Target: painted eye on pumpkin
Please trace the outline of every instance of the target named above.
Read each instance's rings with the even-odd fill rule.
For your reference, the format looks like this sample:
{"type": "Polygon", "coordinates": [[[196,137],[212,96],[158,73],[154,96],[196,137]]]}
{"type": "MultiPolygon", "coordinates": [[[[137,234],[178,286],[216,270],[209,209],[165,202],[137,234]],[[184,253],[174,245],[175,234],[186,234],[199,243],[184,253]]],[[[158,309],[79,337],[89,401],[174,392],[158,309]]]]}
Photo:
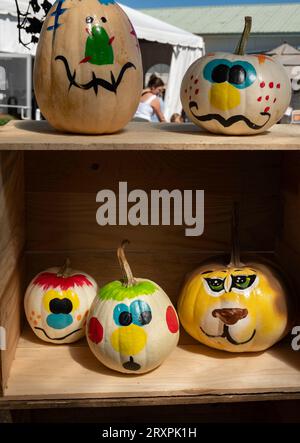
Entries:
{"type": "Polygon", "coordinates": [[[86,16],[86,23],[88,24],[92,24],[94,22],[94,18],[92,16],[88,16],[87,18],[86,16]]]}
{"type": "Polygon", "coordinates": [[[132,320],[135,325],[140,326],[144,326],[150,323],[152,319],[152,314],[150,306],[145,302],[141,300],[137,300],[130,304],[130,311],[132,315],[132,320]]]}
{"type": "Polygon", "coordinates": [[[235,87],[239,89],[244,89],[248,87],[256,80],[257,76],[256,71],[253,65],[245,61],[241,61],[231,62],[225,59],[216,59],[209,62],[204,68],[203,75],[205,79],[212,83],[220,83],[227,82],[231,84],[235,87]]]}
{"type": "Polygon", "coordinates": [[[53,314],[69,314],[79,309],[80,303],[78,295],[74,291],[70,289],[61,291],[58,291],[51,289],[44,294],[43,299],[43,304],[46,311],[53,314]]]}
{"type": "Polygon", "coordinates": [[[101,17],[101,21],[104,23],[108,22],[106,21],[108,20],[104,17],[101,17]]]}
{"type": "Polygon", "coordinates": [[[129,326],[132,322],[132,316],[127,305],[123,303],[119,303],[115,308],[114,307],[113,318],[115,322],[118,326],[129,326]]]}
{"type": "Polygon", "coordinates": [[[242,291],[248,289],[253,285],[256,280],[257,275],[240,275],[236,276],[232,276],[232,282],[231,289],[236,289],[242,291]]]}
{"type": "Polygon", "coordinates": [[[222,295],[225,291],[224,285],[225,281],[225,279],[217,278],[206,278],[203,280],[205,280],[207,284],[210,291],[209,291],[211,295],[218,296],[222,295]]]}

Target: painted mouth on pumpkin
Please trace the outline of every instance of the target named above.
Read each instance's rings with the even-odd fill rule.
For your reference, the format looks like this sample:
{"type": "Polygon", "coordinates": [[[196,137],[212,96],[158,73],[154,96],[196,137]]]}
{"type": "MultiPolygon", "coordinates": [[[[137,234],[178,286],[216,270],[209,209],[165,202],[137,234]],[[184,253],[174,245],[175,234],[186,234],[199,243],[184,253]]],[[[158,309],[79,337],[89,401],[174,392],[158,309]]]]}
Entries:
{"type": "Polygon", "coordinates": [[[236,342],[238,341],[234,340],[229,331],[229,329],[228,325],[224,324],[223,331],[224,332],[220,335],[214,335],[208,334],[200,325],[200,329],[207,337],[212,338],[223,338],[228,340],[228,342],[234,345],[242,345],[250,342],[254,337],[256,333],[256,330],[254,329],[250,338],[246,340],[241,342],[236,342]]]}
{"type": "MultiPolygon", "coordinates": [[[[72,74],[67,58],[61,55],[55,56],[55,61],[62,61],[64,65],[66,72],[67,77],[70,83],[69,86],[69,92],[72,86],[84,90],[88,90],[92,88],[97,96],[99,87],[101,87],[107,90],[116,94],[119,86],[123,78],[126,71],[132,68],[136,70],[136,66],[130,62],[125,63],[121,69],[117,78],[117,80],[112,72],[110,72],[111,78],[111,82],[101,78],[96,77],[95,73],[92,70],[92,79],[88,82],[84,84],[81,84],[76,81],[76,68],[72,74]]],[[[84,58],[80,63],[86,62],[84,58]]]]}
{"type": "Polygon", "coordinates": [[[195,114],[193,110],[195,107],[198,111],[198,106],[196,102],[192,101],[189,104],[189,108],[192,114],[197,120],[202,121],[208,121],[215,120],[219,122],[223,127],[229,127],[234,124],[240,121],[244,121],[248,127],[254,130],[258,130],[263,128],[267,124],[271,117],[271,114],[267,112],[261,112],[260,115],[268,117],[265,123],[261,125],[257,125],[245,116],[243,115],[235,115],[230,117],[226,119],[219,114],[208,114],[200,116],[195,114]]]}
{"type": "Polygon", "coordinates": [[[56,338],[54,338],[50,337],[44,329],[39,327],[35,327],[34,329],[42,331],[48,339],[58,341],[62,340],[82,330],[81,329],[81,328],[78,329],[62,337],[56,338]]]}
{"type": "Polygon", "coordinates": [[[142,366],[135,362],[132,356],[130,356],[130,360],[127,362],[123,363],[123,367],[128,370],[135,371],[139,370],[141,367],[142,366]]]}

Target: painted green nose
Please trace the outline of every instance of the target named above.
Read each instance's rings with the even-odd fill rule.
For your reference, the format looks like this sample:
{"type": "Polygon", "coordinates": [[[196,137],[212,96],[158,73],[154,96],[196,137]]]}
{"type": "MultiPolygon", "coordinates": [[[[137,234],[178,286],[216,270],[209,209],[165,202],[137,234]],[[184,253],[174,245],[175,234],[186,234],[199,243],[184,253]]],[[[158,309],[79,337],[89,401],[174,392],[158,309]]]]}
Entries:
{"type": "Polygon", "coordinates": [[[97,26],[93,26],[91,34],[87,38],[85,50],[85,59],[81,62],[88,62],[97,65],[108,65],[114,63],[114,55],[112,45],[113,38],[109,38],[108,34],[104,28],[96,25],[97,26]]]}

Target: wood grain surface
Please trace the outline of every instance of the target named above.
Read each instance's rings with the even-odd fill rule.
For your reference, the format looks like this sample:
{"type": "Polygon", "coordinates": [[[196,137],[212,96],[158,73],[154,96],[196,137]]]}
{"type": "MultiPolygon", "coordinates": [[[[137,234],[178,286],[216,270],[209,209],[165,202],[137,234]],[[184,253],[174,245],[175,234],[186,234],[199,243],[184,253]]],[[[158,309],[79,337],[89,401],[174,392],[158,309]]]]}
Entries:
{"type": "Polygon", "coordinates": [[[0,148],[4,150],[122,150],[231,150],[300,150],[300,125],[275,125],[266,133],[250,136],[227,136],[217,135],[201,131],[195,124],[178,124],[168,123],[164,124],[154,123],[142,123],[134,122],[127,125],[125,129],[116,134],[96,136],[91,136],[59,133],[45,121],[13,121],[0,129],[0,148]]]}

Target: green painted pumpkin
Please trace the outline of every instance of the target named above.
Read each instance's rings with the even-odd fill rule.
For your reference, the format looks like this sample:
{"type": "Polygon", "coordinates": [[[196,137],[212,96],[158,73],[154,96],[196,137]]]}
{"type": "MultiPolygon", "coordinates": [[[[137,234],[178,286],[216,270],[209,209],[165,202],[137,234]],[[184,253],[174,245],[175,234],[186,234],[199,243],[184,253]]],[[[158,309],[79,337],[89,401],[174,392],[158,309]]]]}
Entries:
{"type": "Polygon", "coordinates": [[[56,344],[62,344],[74,342],[85,336],[85,328],[88,312],[97,292],[98,287],[94,279],[86,273],[74,270],[70,268],[68,259],[66,263],[62,268],[54,267],[40,273],[32,279],[26,291],[24,302],[25,313],[30,326],[35,334],[41,339],[48,342],[56,344]]]}
{"type": "Polygon", "coordinates": [[[114,0],[61,0],[55,2],[48,14],[42,29],[34,66],[34,87],[37,101],[42,113],[52,126],[62,131],[93,134],[112,133],[122,129],[130,120],[137,109],[142,89],[143,76],[140,49],[137,37],[132,24],[123,10],[114,0]]]}
{"type": "Polygon", "coordinates": [[[90,347],[95,356],[106,366],[117,371],[127,373],[145,373],[160,365],[176,346],[179,338],[179,324],[176,312],[170,300],[164,291],[157,284],[150,280],[141,278],[134,278],[124,253],[125,241],[118,250],[118,257],[123,273],[123,280],[112,282],[101,288],[90,309],[87,325],[87,339],[90,347]]]}
{"type": "Polygon", "coordinates": [[[232,135],[258,134],[268,129],[280,120],[289,105],[291,97],[291,88],[290,81],[284,67],[272,57],[261,55],[244,55],[245,46],[251,27],[251,17],[246,17],[245,29],[235,54],[220,52],[208,54],[194,62],[185,74],[181,87],[181,97],[182,105],[189,119],[196,124],[211,132],[232,135]]]}

